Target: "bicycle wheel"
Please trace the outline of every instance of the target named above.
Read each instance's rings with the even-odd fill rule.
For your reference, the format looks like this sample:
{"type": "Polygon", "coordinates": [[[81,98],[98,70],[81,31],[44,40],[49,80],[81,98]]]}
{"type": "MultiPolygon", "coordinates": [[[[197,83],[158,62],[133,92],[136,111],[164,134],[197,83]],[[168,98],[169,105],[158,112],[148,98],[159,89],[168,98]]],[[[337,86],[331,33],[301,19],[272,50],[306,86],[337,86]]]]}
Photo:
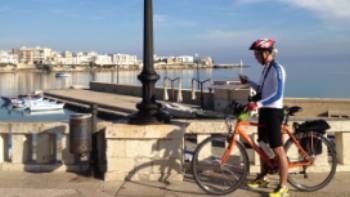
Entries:
{"type": "Polygon", "coordinates": [[[230,193],[236,190],[245,180],[249,171],[249,160],[246,151],[241,143],[237,142],[225,164],[220,165],[220,161],[225,151],[228,147],[229,143],[227,141],[225,136],[216,136],[214,137],[210,137],[206,139],[201,143],[197,147],[194,154],[192,162],[192,167],[194,179],[201,189],[210,194],[218,195],[222,195],[230,193]]]}
{"type": "MultiPolygon", "coordinates": [[[[297,139],[304,147],[307,142],[312,142],[312,147],[310,144],[306,145],[306,151],[314,160],[313,165],[307,166],[289,168],[288,181],[291,185],[300,190],[310,192],[318,190],[324,187],[331,181],[335,174],[336,170],[337,163],[336,159],[336,155],[334,147],[327,139],[318,133],[314,132],[309,132],[305,133],[300,133],[295,136],[297,139]]],[[[298,152],[296,145],[295,145],[290,138],[285,145],[285,149],[289,163],[295,162],[299,162],[304,161],[302,157],[298,152]]]]}

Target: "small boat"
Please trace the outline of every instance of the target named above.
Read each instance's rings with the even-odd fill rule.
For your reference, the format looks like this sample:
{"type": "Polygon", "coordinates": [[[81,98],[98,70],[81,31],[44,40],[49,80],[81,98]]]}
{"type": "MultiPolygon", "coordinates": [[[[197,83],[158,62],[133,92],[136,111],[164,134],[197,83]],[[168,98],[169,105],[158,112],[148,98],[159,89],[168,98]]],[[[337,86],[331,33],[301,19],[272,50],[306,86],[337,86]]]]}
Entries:
{"type": "Polygon", "coordinates": [[[26,111],[25,110],[24,115],[29,116],[38,116],[49,115],[53,115],[64,114],[64,110],[62,109],[58,109],[60,110],[44,111],[26,111]]]}
{"type": "Polygon", "coordinates": [[[56,78],[60,78],[69,77],[71,76],[71,74],[63,72],[57,72],[55,75],[56,78]]]}
{"type": "Polygon", "coordinates": [[[33,97],[35,98],[28,97],[24,97],[22,98],[12,98],[10,101],[10,102],[14,108],[26,108],[28,107],[30,103],[34,102],[36,103],[45,101],[43,97],[33,97]]]}
{"type": "Polygon", "coordinates": [[[37,112],[52,111],[63,110],[65,104],[61,102],[57,102],[56,100],[52,100],[44,99],[44,98],[41,93],[40,95],[23,95],[16,97],[18,98],[5,97],[1,97],[5,102],[5,104],[12,107],[12,109],[17,110],[27,110],[31,112],[37,112]]]}
{"type": "Polygon", "coordinates": [[[37,90],[32,94],[19,95],[16,97],[11,97],[1,96],[1,98],[4,102],[5,105],[9,105],[11,104],[17,106],[23,106],[20,104],[22,104],[31,100],[43,100],[43,92],[41,90],[37,90]]]}
{"type": "Polygon", "coordinates": [[[66,103],[53,102],[47,101],[45,100],[40,102],[36,102],[34,101],[28,103],[30,104],[26,107],[32,112],[45,111],[53,111],[62,110],[65,104],[66,103]]]}

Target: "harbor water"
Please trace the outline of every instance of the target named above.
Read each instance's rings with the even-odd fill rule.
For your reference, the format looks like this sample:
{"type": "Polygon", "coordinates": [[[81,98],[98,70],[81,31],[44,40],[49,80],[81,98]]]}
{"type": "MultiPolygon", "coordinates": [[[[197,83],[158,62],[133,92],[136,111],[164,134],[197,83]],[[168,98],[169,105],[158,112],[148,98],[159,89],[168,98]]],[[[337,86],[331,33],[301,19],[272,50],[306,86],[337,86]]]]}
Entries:
{"type": "MultiPolygon", "coordinates": [[[[69,75],[65,77],[56,77],[55,73],[35,72],[0,73],[0,96],[16,96],[20,94],[27,94],[37,90],[62,89],[68,88],[72,86],[88,87],[90,81],[125,84],[130,85],[141,85],[137,78],[140,71],[122,71],[118,73],[109,71],[111,72],[73,72],[69,75]]],[[[285,66],[287,73],[286,89],[285,94],[289,97],[335,98],[350,98],[350,93],[346,84],[350,84],[350,66],[346,64],[329,67],[325,66],[308,66],[296,64],[285,66]]],[[[202,81],[207,79],[218,80],[238,80],[238,75],[241,73],[248,75],[251,79],[258,80],[261,70],[261,66],[254,65],[243,69],[236,68],[222,69],[200,69],[197,73],[197,70],[158,70],[157,73],[161,76],[156,85],[163,88],[163,79],[166,77],[173,79],[178,77],[182,79],[182,88],[191,88],[191,80],[199,78],[202,81]]],[[[180,84],[174,83],[175,87],[178,88],[180,84]]]]}

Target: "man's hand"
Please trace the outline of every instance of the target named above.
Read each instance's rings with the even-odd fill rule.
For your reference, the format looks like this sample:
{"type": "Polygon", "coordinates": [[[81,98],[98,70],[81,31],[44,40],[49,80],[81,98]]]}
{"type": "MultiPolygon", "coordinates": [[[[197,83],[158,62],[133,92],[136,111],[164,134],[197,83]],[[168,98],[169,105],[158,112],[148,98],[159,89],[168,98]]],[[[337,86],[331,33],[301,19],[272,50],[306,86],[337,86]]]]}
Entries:
{"type": "Polygon", "coordinates": [[[244,84],[248,83],[248,77],[245,75],[239,75],[240,81],[243,85],[244,84]]]}
{"type": "Polygon", "coordinates": [[[250,102],[246,105],[246,109],[249,111],[252,111],[257,109],[257,103],[255,102],[250,102]]]}

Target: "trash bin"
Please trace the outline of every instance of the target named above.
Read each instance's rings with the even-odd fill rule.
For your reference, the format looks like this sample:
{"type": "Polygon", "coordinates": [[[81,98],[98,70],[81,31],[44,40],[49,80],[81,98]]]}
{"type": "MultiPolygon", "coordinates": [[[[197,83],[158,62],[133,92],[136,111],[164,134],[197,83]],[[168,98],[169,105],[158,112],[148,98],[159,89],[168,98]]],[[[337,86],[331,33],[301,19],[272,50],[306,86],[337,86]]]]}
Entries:
{"type": "Polygon", "coordinates": [[[71,114],[69,123],[70,129],[69,133],[70,145],[70,152],[75,155],[84,156],[91,152],[92,142],[92,134],[91,130],[92,126],[91,124],[92,120],[92,115],[90,114],[71,114]]]}

